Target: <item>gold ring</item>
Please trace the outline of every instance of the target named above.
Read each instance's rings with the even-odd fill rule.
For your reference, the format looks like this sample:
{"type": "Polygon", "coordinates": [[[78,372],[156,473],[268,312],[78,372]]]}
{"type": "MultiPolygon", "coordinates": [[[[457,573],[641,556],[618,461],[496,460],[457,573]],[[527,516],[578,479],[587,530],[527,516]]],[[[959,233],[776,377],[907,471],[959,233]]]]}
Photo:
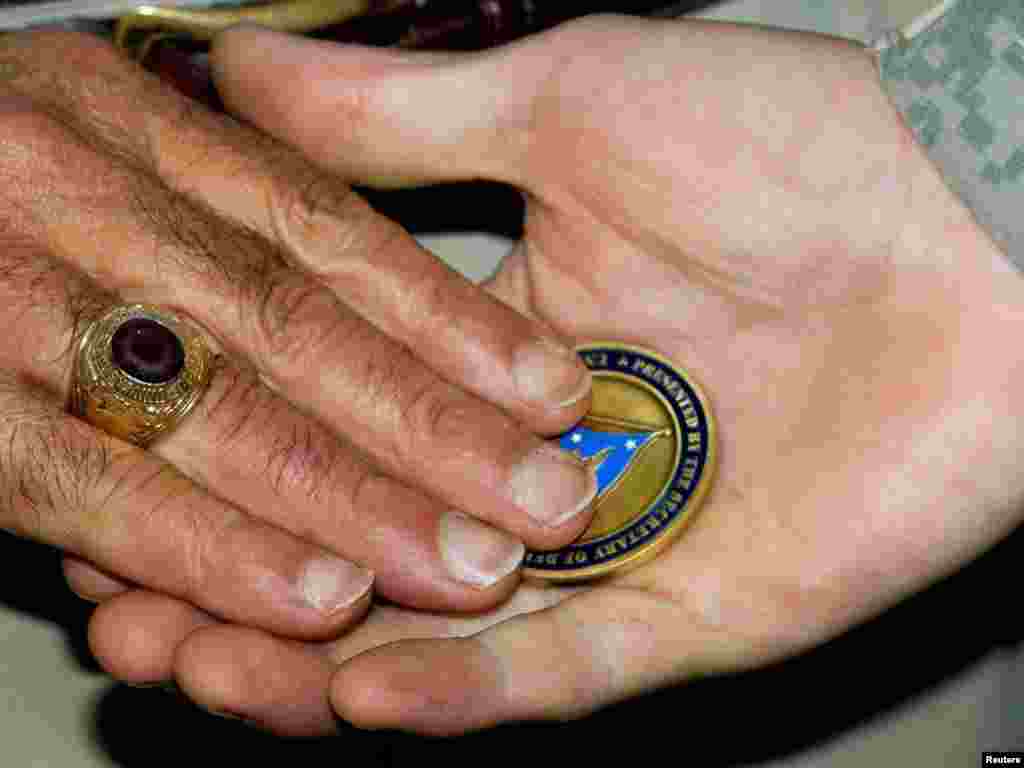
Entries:
{"type": "Polygon", "coordinates": [[[152,305],[130,304],[116,306],[94,321],[81,337],[73,370],[69,411],[107,433],[141,446],[146,446],[178,425],[198,403],[208,387],[212,373],[213,356],[200,333],[189,323],[175,313],[152,305]]]}

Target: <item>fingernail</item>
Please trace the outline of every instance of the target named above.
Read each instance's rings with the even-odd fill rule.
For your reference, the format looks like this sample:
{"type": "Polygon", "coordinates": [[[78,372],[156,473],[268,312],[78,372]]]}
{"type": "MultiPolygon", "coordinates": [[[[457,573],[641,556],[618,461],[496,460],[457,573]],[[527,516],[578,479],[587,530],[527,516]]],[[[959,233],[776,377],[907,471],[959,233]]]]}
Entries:
{"type": "Polygon", "coordinates": [[[597,488],[596,476],[592,467],[552,445],[544,444],[525,459],[513,472],[509,486],[512,500],[540,524],[552,527],[561,525],[584,511],[596,496],[597,488]]]}
{"type": "Polygon", "coordinates": [[[518,395],[525,400],[563,408],[579,402],[591,389],[591,375],[575,352],[549,339],[542,337],[537,341],[526,344],[517,351],[514,362],[513,375],[518,395]]]}
{"type": "Polygon", "coordinates": [[[525,548],[522,542],[488,525],[452,509],[442,516],[439,527],[440,549],[443,561],[452,577],[457,581],[481,588],[486,588],[512,573],[521,563],[525,553],[525,548]]]}
{"type": "Polygon", "coordinates": [[[299,579],[298,586],[299,591],[306,603],[323,614],[328,615],[351,605],[366,595],[373,583],[374,577],[372,571],[336,557],[322,557],[310,561],[305,566],[299,579]]]}

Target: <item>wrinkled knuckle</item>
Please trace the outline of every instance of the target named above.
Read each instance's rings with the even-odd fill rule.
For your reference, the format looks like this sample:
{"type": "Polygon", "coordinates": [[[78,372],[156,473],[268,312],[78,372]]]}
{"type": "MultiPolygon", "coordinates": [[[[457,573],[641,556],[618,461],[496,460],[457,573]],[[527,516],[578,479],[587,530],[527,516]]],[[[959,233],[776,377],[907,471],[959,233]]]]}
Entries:
{"type": "MultiPolygon", "coordinates": [[[[367,337],[369,349],[357,356],[353,356],[352,379],[360,385],[353,390],[352,409],[364,415],[365,423],[376,425],[378,433],[385,439],[376,447],[375,456],[389,466],[402,465],[408,454],[408,437],[403,421],[405,411],[407,384],[415,364],[409,351],[401,348],[397,350],[380,350],[375,339],[367,337]]],[[[369,333],[374,334],[373,326],[366,326],[369,333]]],[[[358,344],[358,339],[353,339],[352,344],[358,344]]]]}
{"type": "Polygon", "coordinates": [[[271,182],[268,198],[269,214],[277,239],[289,249],[306,252],[310,243],[329,239],[333,246],[345,246],[347,241],[358,240],[358,226],[341,226],[361,219],[363,205],[351,188],[335,179],[313,168],[290,169],[271,182]]]}
{"type": "Polygon", "coordinates": [[[269,197],[270,216],[279,239],[286,244],[301,242],[315,236],[322,225],[324,206],[332,204],[325,192],[326,185],[322,179],[313,176],[300,182],[279,180],[273,183],[269,197]]]}
{"type": "Polygon", "coordinates": [[[261,419],[261,412],[273,396],[262,384],[255,373],[221,363],[217,365],[209,387],[202,401],[205,412],[204,421],[213,442],[220,449],[230,449],[247,436],[247,427],[261,419]]]}
{"type": "Polygon", "coordinates": [[[204,594],[210,582],[212,546],[206,536],[208,528],[197,516],[189,515],[180,522],[184,529],[184,568],[180,575],[183,581],[180,587],[182,593],[194,599],[198,598],[204,594]]]}
{"type": "Polygon", "coordinates": [[[330,261],[321,265],[320,272],[343,295],[357,306],[386,305],[393,319],[408,326],[407,315],[419,313],[406,263],[410,251],[403,242],[409,235],[400,225],[369,210],[356,210],[354,205],[344,217],[336,216],[331,224],[330,247],[323,252],[330,254],[330,261]],[[393,300],[397,294],[399,301],[393,300]]]}
{"type": "Polygon", "coordinates": [[[366,464],[350,486],[349,501],[349,508],[357,513],[361,510],[371,510],[379,507],[379,499],[388,498],[388,487],[393,481],[388,477],[372,466],[366,464]]]}
{"type": "Polygon", "coordinates": [[[406,275],[406,295],[402,304],[407,326],[425,336],[431,336],[456,324],[460,315],[458,304],[465,304],[467,297],[457,290],[457,282],[432,263],[425,258],[417,270],[406,275]]]}
{"type": "Polygon", "coordinates": [[[310,362],[317,359],[327,345],[337,342],[338,336],[351,332],[352,320],[345,315],[336,297],[322,284],[306,275],[292,271],[283,271],[268,277],[255,317],[255,346],[266,366],[274,371],[276,375],[287,377],[292,373],[306,372],[310,362]]]}
{"type": "Polygon", "coordinates": [[[289,404],[266,387],[253,372],[225,367],[224,371],[216,376],[204,399],[207,403],[206,421],[214,444],[221,450],[244,450],[251,453],[254,443],[266,446],[266,465],[263,476],[267,477],[272,488],[281,496],[293,496],[297,490],[306,498],[317,500],[330,491],[340,450],[330,433],[315,422],[291,412],[289,404]]]}
{"type": "Polygon", "coordinates": [[[464,449],[474,428],[479,415],[472,399],[447,383],[435,380],[421,387],[403,408],[403,422],[409,442],[407,449],[411,455],[420,455],[427,450],[442,459],[447,453],[464,449]]]}
{"type": "Polygon", "coordinates": [[[291,495],[297,491],[302,497],[318,502],[330,488],[330,479],[334,474],[333,470],[338,458],[338,449],[326,432],[309,423],[295,425],[287,434],[278,436],[274,441],[268,457],[267,473],[276,492],[282,495],[291,495]]]}
{"type": "Polygon", "coordinates": [[[296,254],[303,268],[319,276],[351,281],[357,290],[368,280],[364,264],[371,255],[389,252],[396,237],[404,235],[404,230],[394,222],[380,215],[350,186],[301,159],[286,156],[275,162],[275,167],[269,178],[266,197],[273,238],[289,253],[296,254]]]}

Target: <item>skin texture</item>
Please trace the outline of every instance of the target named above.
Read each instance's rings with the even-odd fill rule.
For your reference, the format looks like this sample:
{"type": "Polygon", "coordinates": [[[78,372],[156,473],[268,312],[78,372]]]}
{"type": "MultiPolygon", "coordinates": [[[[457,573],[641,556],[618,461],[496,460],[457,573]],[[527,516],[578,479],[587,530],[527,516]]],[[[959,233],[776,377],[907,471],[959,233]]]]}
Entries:
{"type": "Polygon", "coordinates": [[[209,620],[166,598],[134,590],[100,606],[91,626],[93,647],[105,667],[121,679],[172,678],[202,706],[239,715],[280,734],[309,735],[330,731],[335,713],[360,726],[452,735],[510,720],[578,717],[617,700],[698,676],[755,667],[821,643],[956,569],[1005,536],[1021,518],[1019,397],[1024,369],[996,341],[1020,332],[1024,319],[1020,279],[943,182],[885,97],[869,53],[838,40],[717,24],[596,17],[482,55],[422,56],[288,41],[250,28],[225,34],[213,52],[221,89],[230,107],[344,176],[385,184],[479,177],[508,181],[528,193],[526,234],[488,289],[574,340],[614,339],[655,348],[695,374],[709,394],[720,428],[720,467],[715,488],[695,523],[674,546],[645,568],[580,589],[547,589],[523,584],[502,608],[470,618],[376,605],[362,625],[334,643],[285,643],[264,632],[209,620]],[[129,651],[118,640],[128,630],[134,639],[129,651]]]}
{"type": "Polygon", "coordinates": [[[83,593],[103,595],[135,584],[175,596],[223,619],[306,639],[334,637],[367,610],[371,591],[398,603],[436,610],[478,611],[503,601],[514,588],[524,543],[544,548],[567,543],[585,527],[590,478],[576,460],[547,451],[541,435],[566,429],[587,409],[590,376],[555,331],[518,313],[446,268],[394,223],[378,215],[345,184],[285,146],[233,120],[198,107],[94,37],[53,31],[0,37],[0,325],[10,330],[0,341],[0,527],[68,550],[68,578],[88,573],[83,593]],[[211,389],[181,427],[146,452],[118,441],[65,413],[73,351],[88,322],[119,300],[165,304],[201,327],[219,354],[211,389]]]}

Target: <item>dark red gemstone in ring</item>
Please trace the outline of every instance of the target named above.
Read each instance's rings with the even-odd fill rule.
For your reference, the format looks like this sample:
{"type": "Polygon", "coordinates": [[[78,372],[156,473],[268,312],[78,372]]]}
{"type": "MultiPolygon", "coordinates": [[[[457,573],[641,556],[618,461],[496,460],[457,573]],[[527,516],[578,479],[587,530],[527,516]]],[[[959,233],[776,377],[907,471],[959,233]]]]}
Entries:
{"type": "Polygon", "coordinates": [[[111,345],[112,363],[129,376],[139,381],[151,384],[162,384],[172,381],[184,368],[185,356],[182,344],[176,335],[162,324],[147,318],[133,318],[123,323],[112,336],[111,345]]]}

